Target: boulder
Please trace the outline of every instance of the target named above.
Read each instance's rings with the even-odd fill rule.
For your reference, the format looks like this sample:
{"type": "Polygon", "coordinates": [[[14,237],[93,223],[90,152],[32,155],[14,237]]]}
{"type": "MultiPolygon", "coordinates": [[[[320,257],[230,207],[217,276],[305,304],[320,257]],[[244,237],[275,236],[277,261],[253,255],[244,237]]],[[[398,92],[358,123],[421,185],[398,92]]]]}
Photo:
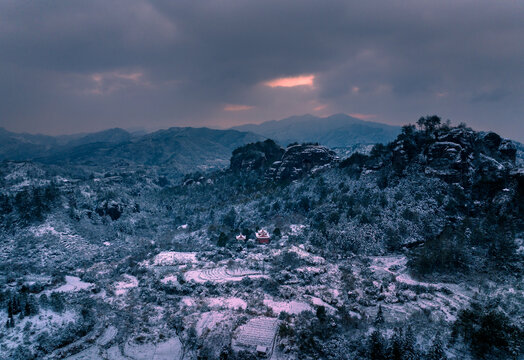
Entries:
{"type": "Polygon", "coordinates": [[[310,144],[302,144],[288,147],[280,160],[273,163],[271,167],[268,169],[267,176],[270,178],[277,180],[291,180],[296,179],[308,173],[310,173],[324,166],[327,166],[339,160],[335,152],[323,146],[310,144]]]}

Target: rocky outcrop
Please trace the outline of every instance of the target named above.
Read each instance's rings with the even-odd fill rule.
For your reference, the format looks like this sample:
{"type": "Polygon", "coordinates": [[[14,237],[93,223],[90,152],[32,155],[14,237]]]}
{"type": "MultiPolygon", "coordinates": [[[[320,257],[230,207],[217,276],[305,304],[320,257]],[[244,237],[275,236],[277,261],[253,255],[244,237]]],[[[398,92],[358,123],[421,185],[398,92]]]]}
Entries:
{"type": "Polygon", "coordinates": [[[280,160],[285,151],[272,140],[269,139],[262,142],[251,143],[234,150],[230,162],[230,169],[236,172],[244,171],[263,170],[267,169],[276,161],[280,160]]]}
{"type": "Polygon", "coordinates": [[[314,172],[339,160],[335,152],[323,146],[310,144],[302,144],[288,147],[282,157],[281,160],[274,162],[267,172],[267,177],[276,180],[292,180],[300,177],[307,173],[314,172]]]}
{"type": "Polygon", "coordinates": [[[115,201],[109,201],[105,200],[95,209],[96,213],[100,216],[108,216],[114,221],[119,219],[122,214],[124,209],[124,205],[115,201]]]}
{"type": "Polygon", "coordinates": [[[492,183],[503,182],[515,165],[516,147],[511,141],[504,139],[492,132],[486,133],[478,132],[465,128],[454,128],[450,130],[440,130],[435,133],[435,141],[428,146],[424,152],[424,165],[426,165],[426,173],[436,175],[450,182],[460,182],[469,181],[473,183],[492,183]]]}

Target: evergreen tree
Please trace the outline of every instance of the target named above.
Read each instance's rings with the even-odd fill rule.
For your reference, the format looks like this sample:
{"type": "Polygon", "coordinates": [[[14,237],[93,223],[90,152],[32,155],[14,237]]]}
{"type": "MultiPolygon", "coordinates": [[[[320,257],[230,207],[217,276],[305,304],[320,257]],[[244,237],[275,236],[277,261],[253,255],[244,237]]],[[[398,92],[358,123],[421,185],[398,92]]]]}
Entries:
{"type": "Polygon", "coordinates": [[[217,246],[221,247],[225,247],[227,243],[228,239],[227,235],[223,232],[221,232],[218,239],[217,244],[217,246]]]}
{"type": "Polygon", "coordinates": [[[403,333],[402,328],[397,327],[394,329],[394,333],[391,340],[391,344],[389,350],[389,359],[394,360],[402,360],[403,358],[403,352],[404,346],[403,333]]]}
{"type": "Polygon", "coordinates": [[[443,345],[441,336],[439,332],[437,332],[428,353],[428,359],[431,360],[447,360],[447,357],[445,353],[443,345]]]}
{"type": "Polygon", "coordinates": [[[281,236],[281,232],[280,228],[276,227],[273,232],[274,236],[279,237],[281,236]]]}
{"type": "Polygon", "coordinates": [[[382,306],[380,304],[379,307],[374,323],[375,326],[379,327],[383,325],[385,321],[383,314],[382,306]]]}
{"type": "Polygon", "coordinates": [[[369,344],[369,353],[370,359],[375,360],[385,360],[386,358],[384,349],[385,347],[385,341],[381,334],[379,330],[374,330],[370,337],[369,344]]]}
{"type": "Polygon", "coordinates": [[[52,310],[56,312],[62,312],[65,308],[64,302],[63,298],[61,294],[56,292],[52,292],[50,296],[50,303],[49,301],[52,310]]]}
{"type": "Polygon", "coordinates": [[[418,359],[417,354],[415,348],[416,343],[416,339],[411,326],[408,326],[404,336],[403,357],[406,360],[413,360],[418,359]]]}

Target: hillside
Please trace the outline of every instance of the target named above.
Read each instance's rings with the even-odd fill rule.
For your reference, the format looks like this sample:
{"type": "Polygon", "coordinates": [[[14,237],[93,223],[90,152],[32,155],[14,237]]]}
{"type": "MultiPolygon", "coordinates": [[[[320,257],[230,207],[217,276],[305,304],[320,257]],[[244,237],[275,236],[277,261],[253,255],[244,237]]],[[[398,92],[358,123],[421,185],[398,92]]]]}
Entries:
{"type": "Polygon", "coordinates": [[[400,131],[400,127],[392,126],[384,124],[360,120],[345,114],[337,114],[327,117],[318,117],[309,115],[295,116],[280,120],[275,120],[266,122],[259,124],[250,124],[238,126],[232,128],[241,131],[249,131],[277,141],[282,145],[286,145],[295,142],[317,142],[323,145],[331,148],[338,147],[346,147],[358,144],[366,144],[385,143],[393,140],[400,131]]]}
{"type": "Polygon", "coordinates": [[[111,129],[97,133],[57,137],[11,133],[3,130],[0,134],[3,138],[0,147],[0,159],[13,161],[30,160],[46,164],[103,167],[118,165],[132,165],[165,166],[177,171],[184,173],[197,170],[226,167],[232,150],[244,144],[262,139],[262,137],[254,134],[232,130],[215,130],[204,128],[175,128],[160,130],[153,133],[139,136],[133,135],[123,129],[111,129]]]}
{"type": "Polygon", "coordinates": [[[82,161],[101,161],[96,170],[31,162],[0,162],[0,322],[5,324],[0,337],[0,358],[19,359],[229,359],[256,359],[257,346],[264,346],[269,357],[285,360],[342,359],[520,359],[524,353],[524,170],[517,162],[517,146],[493,132],[477,132],[465,126],[449,127],[434,116],[419,119],[418,126],[405,126],[394,140],[342,159],[325,146],[314,144],[292,144],[284,148],[268,138],[233,149],[228,169],[190,173],[181,178],[164,176],[173,163],[166,153],[191,150],[195,138],[219,152],[228,143],[248,140],[250,133],[221,132],[205,129],[169,129],[100,150],[90,160],[88,152],[71,156],[82,161]],[[131,159],[142,166],[115,167],[107,159],[131,159]],[[264,228],[270,236],[269,244],[258,243],[255,233],[264,228]]]}

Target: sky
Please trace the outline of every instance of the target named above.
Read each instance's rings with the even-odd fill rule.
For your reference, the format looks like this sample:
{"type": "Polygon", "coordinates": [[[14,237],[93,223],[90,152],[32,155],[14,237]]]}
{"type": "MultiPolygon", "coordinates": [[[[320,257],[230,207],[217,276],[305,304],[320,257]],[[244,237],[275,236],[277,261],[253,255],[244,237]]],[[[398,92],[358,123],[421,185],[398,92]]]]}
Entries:
{"type": "Polygon", "coordinates": [[[320,117],[343,112],[365,120],[401,125],[415,122],[421,115],[436,114],[457,124],[463,122],[479,130],[490,130],[524,142],[524,0],[415,0],[320,1],[268,0],[261,1],[215,0],[183,1],[161,0],[58,0],[54,1],[0,0],[0,126],[15,132],[62,134],[102,130],[114,127],[149,130],[179,126],[224,128],[245,123],[255,123],[309,113],[320,117]]]}

